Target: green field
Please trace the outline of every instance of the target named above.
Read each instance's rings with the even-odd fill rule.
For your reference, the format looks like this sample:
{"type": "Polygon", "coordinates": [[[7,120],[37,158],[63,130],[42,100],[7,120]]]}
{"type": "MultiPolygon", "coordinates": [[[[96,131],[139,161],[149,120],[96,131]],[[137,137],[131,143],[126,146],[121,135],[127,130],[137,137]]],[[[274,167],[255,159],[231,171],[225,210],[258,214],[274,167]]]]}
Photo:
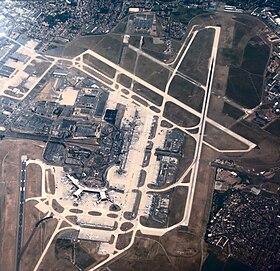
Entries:
{"type": "Polygon", "coordinates": [[[189,112],[185,110],[179,106],[171,102],[167,102],[165,105],[163,116],[172,122],[180,126],[185,127],[192,127],[198,124],[200,119],[196,116],[189,112]]]}
{"type": "Polygon", "coordinates": [[[168,94],[185,104],[200,112],[201,112],[203,103],[204,95],[204,90],[179,76],[175,76],[170,85],[169,91],[168,94]]]}
{"type": "Polygon", "coordinates": [[[233,48],[240,47],[244,47],[250,38],[251,27],[245,24],[241,23],[240,23],[237,21],[236,20],[234,27],[233,41],[232,44],[233,48]]]}
{"type": "Polygon", "coordinates": [[[140,55],[138,59],[136,70],[135,74],[152,85],[158,88],[163,91],[164,91],[166,85],[169,77],[169,70],[160,65],[144,56],[140,55]]]}
{"type": "Polygon", "coordinates": [[[215,29],[204,29],[199,31],[195,37],[186,55],[179,68],[179,72],[180,72],[188,76],[205,85],[207,80],[208,72],[209,59],[211,55],[213,42],[215,33],[215,29]]]}

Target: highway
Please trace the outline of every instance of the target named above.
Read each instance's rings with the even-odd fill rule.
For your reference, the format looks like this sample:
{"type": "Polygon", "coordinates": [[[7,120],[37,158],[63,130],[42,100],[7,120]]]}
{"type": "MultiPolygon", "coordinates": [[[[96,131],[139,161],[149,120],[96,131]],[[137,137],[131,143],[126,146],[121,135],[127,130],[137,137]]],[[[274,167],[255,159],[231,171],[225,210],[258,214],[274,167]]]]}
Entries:
{"type": "Polygon", "coordinates": [[[16,266],[15,270],[18,271],[20,270],[20,258],[23,238],[24,228],[24,214],[25,196],[26,172],[26,156],[22,156],[21,158],[20,179],[19,178],[20,183],[19,187],[20,191],[19,198],[18,221],[17,229],[16,248],[16,266]]]}

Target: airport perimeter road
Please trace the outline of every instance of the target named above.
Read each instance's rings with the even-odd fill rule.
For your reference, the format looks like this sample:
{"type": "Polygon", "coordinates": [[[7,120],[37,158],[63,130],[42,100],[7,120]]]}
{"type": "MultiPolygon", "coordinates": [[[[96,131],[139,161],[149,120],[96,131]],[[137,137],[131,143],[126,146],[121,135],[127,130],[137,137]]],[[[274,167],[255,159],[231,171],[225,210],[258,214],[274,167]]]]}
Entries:
{"type": "Polygon", "coordinates": [[[24,228],[24,214],[25,194],[26,172],[26,161],[27,157],[22,155],[21,160],[20,179],[19,178],[20,184],[19,204],[18,215],[17,235],[16,242],[16,258],[15,256],[16,262],[16,269],[14,270],[19,271],[20,269],[20,259],[22,243],[24,228]]]}

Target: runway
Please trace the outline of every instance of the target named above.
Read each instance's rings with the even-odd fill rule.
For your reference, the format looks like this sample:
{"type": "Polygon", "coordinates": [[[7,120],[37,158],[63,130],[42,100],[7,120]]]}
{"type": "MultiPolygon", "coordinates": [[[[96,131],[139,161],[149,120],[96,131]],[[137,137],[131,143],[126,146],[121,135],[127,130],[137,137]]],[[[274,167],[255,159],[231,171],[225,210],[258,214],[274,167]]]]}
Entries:
{"type": "Polygon", "coordinates": [[[18,220],[17,230],[16,247],[16,266],[15,270],[18,271],[20,270],[20,259],[22,243],[24,228],[24,212],[25,196],[26,172],[26,156],[22,156],[21,159],[20,180],[19,178],[20,184],[19,188],[20,190],[19,199],[18,220]]]}

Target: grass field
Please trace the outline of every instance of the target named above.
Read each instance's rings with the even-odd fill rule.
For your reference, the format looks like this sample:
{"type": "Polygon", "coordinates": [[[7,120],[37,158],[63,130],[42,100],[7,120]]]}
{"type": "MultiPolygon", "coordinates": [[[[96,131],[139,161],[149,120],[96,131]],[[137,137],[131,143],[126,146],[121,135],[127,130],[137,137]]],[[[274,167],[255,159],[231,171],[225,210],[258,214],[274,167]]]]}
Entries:
{"type": "MultiPolygon", "coordinates": [[[[21,261],[21,270],[29,270],[35,267],[35,264],[39,259],[42,248],[43,249],[42,245],[43,241],[42,239],[43,235],[42,234],[43,230],[41,226],[37,231],[37,232],[33,237],[29,245],[24,253],[22,258],[21,261]]],[[[25,204],[25,210],[26,216],[25,214],[24,236],[24,244],[28,240],[36,223],[41,219],[43,218],[45,214],[41,213],[35,206],[37,202],[35,201],[30,201],[25,204]]]]}
{"type": "MultiPolygon", "coordinates": [[[[41,264],[39,268],[41,270],[66,270],[73,271],[78,269],[81,270],[89,270],[90,267],[92,267],[101,261],[108,257],[105,255],[98,255],[99,244],[100,243],[86,240],[79,240],[75,245],[71,240],[63,239],[59,239],[59,236],[57,236],[52,243],[41,264]],[[71,261],[73,258],[73,251],[75,248],[75,264],[71,261]]],[[[58,235],[61,235],[67,231],[64,231],[58,235]]],[[[68,231],[69,232],[73,232],[72,230],[68,231]]]]}
{"type": "Polygon", "coordinates": [[[137,94],[141,96],[151,102],[158,106],[162,105],[163,97],[151,90],[140,84],[136,82],[134,84],[133,91],[137,94]]]}
{"type": "Polygon", "coordinates": [[[141,37],[139,36],[132,36],[134,35],[130,36],[129,43],[130,44],[138,48],[139,48],[140,44],[141,37]]]}
{"type": "Polygon", "coordinates": [[[130,243],[131,242],[132,234],[133,232],[131,231],[129,232],[127,232],[123,234],[119,234],[117,238],[116,244],[116,248],[119,249],[123,249],[127,247],[130,243]]]}
{"type": "MultiPolygon", "coordinates": [[[[22,263],[21,270],[25,271],[29,271],[29,270],[34,268],[41,255],[42,252],[46,246],[54,231],[57,225],[57,220],[53,219],[51,219],[42,223],[32,238],[26,250],[23,255],[22,259],[22,263]]],[[[32,208],[31,208],[27,210],[31,212],[30,217],[33,216],[37,216],[37,209],[36,211],[34,206],[32,211],[32,208]]],[[[29,227],[33,227],[35,226],[34,222],[35,222],[33,218],[32,220],[28,220],[29,227]]],[[[44,217],[41,214],[40,218],[44,217]]],[[[31,235],[27,235],[28,238],[31,235]]]]}
{"type": "Polygon", "coordinates": [[[222,48],[220,49],[221,51],[223,56],[223,60],[225,64],[226,63],[237,66],[241,63],[242,59],[243,51],[241,48],[222,48]]]}
{"type": "Polygon", "coordinates": [[[188,189],[187,187],[183,187],[177,186],[179,187],[175,187],[171,196],[170,201],[168,208],[169,213],[168,218],[168,226],[170,226],[174,225],[178,223],[182,220],[184,216],[185,204],[182,203],[186,203],[188,195],[188,189]]]}
{"type": "Polygon", "coordinates": [[[117,81],[125,87],[128,88],[130,88],[132,81],[132,79],[124,74],[119,74],[117,80],[117,81]]]}
{"type": "Polygon", "coordinates": [[[103,62],[89,54],[85,54],[83,57],[84,63],[88,64],[88,65],[97,70],[101,72],[111,78],[114,78],[116,71],[115,69],[103,62]]]}
{"type": "Polygon", "coordinates": [[[133,95],[130,97],[138,103],[142,104],[142,105],[147,107],[149,105],[146,101],[139,97],[135,95],[133,95]]]}
{"type": "Polygon", "coordinates": [[[244,113],[244,112],[237,108],[225,102],[224,105],[223,109],[223,113],[237,120],[238,119],[245,114],[244,113]]]}
{"type": "Polygon", "coordinates": [[[136,75],[138,76],[149,83],[160,89],[164,91],[166,85],[169,77],[169,70],[151,60],[144,56],[140,55],[138,59],[136,70],[136,75]]]}
{"type": "Polygon", "coordinates": [[[213,42],[215,33],[215,29],[204,29],[199,31],[196,36],[179,68],[179,71],[186,75],[187,75],[201,83],[205,85],[206,83],[208,72],[209,59],[211,55],[213,42]]]}
{"type": "Polygon", "coordinates": [[[159,53],[163,53],[166,48],[165,42],[163,41],[157,44],[154,43],[154,38],[152,37],[144,37],[143,40],[142,48],[144,51],[147,50],[154,51],[159,53]]]}
{"type": "Polygon", "coordinates": [[[94,78],[98,80],[99,79],[108,84],[111,85],[113,84],[113,82],[105,77],[99,74],[91,68],[86,66],[84,66],[84,70],[93,76],[94,78]]]}
{"type": "Polygon", "coordinates": [[[153,37],[145,37],[142,46],[142,50],[150,55],[155,58],[159,60],[164,62],[168,62],[170,59],[174,57],[179,50],[181,46],[180,42],[173,40],[171,40],[171,45],[173,49],[173,52],[168,54],[164,53],[167,48],[167,46],[165,42],[159,43],[160,44],[154,43],[153,37]]]}
{"type": "Polygon", "coordinates": [[[226,95],[238,103],[249,108],[253,108],[259,104],[262,98],[263,84],[263,76],[269,55],[270,49],[262,40],[258,35],[260,30],[264,27],[261,22],[254,18],[243,15],[239,15],[234,18],[232,44],[230,47],[222,48],[220,57],[218,62],[225,66],[230,66],[229,75],[226,90],[226,95]]]}
{"type": "Polygon", "coordinates": [[[198,124],[200,119],[196,116],[185,110],[179,106],[171,102],[167,102],[165,105],[163,116],[169,120],[180,126],[185,127],[192,127],[198,124]]]}
{"type": "Polygon", "coordinates": [[[74,57],[88,49],[94,50],[97,53],[117,64],[119,63],[120,56],[122,48],[122,36],[114,34],[106,34],[108,35],[79,37],[68,44],[66,46],[63,52],[63,56],[68,57],[74,57]]]}
{"type": "Polygon", "coordinates": [[[227,87],[226,91],[226,95],[238,103],[244,106],[249,108],[253,108],[259,104],[261,100],[262,94],[262,76],[256,76],[252,77],[249,73],[239,68],[234,67],[230,67],[227,87]]]}
{"type": "Polygon", "coordinates": [[[122,60],[120,64],[123,68],[132,73],[134,73],[135,64],[137,56],[136,52],[129,48],[124,48],[122,58],[122,60]]]}
{"type": "Polygon", "coordinates": [[[172,81],[170,85],[168,94],[185,104],[200,112],[201,112],[203,103],[204,95],[204,90],[200,88],[179,76],[175,76],[172,81]]]}
{"type": "Polygon", "coordinates": [[[184,24],[188,24],[189,21],[194,17],[198,15],[204,14],[208,12],[205,12],[204,10],[196,8],[187,8],[180,6],[179,6],[176,11],[172,12],[171,16],[171,20],[175,22],[178,22],[184,24]]]}
{"type": "Polygon", "coordinates": [[[270,125],[265,129],[269,132],[274,135],[279,137],[280,135],[280,121],[279,119],[275,121],[270,124],[270,125]]]}
{"type": "Polygon", "coordinates": [[[205,134],[208,135],[204,137],[204,141],[219,149],[224,150],[222,149],[229,150],[243,150],[247,149],[247,145],[234,138],[226,133],[215,127],[209,124],[206,125],[205,134]]]}
{"type": "Polygon", "coordinates": [[[113,29],[112,33],[120,34],[124,34],[126,29],[127,24],[127,20],[126,20],[119,22],[115,28],[113,29]]]}
{"type": "Polygon", "coordinates": [[[191,136],[187,135],[185,135],[186,137],[183,148],[183,155],[180,159],[178,163],[178,169],[176,173],[176,180],[179,180],[180,176],[181,178],[182,176],[191,164],[193,161],[195,150],[196,145],[196,141],[191,136]]]}
{"type": "Polygon", "coordinates": [[[242,63],[241,68],[249,72],[250,73],[263,76],[264,71],[268,60],[269,54],[270,51],[268,46],[258,37],[253,37],[248,43],[246,47],[245,48],[242,63]]]}

